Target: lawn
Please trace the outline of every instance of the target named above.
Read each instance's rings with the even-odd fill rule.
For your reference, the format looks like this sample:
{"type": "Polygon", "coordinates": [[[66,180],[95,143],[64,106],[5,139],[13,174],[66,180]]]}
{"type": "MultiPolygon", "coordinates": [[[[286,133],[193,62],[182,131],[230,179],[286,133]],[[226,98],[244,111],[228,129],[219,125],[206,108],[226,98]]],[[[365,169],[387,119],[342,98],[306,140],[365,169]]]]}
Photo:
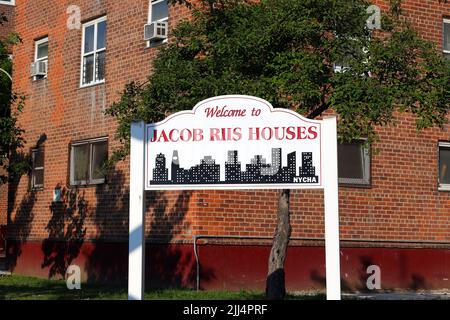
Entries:
{"type": "MultiPolygon", "coordinates": [[[[127,300],[127,290],[126,286],[117,286],[82,284],[81,290],[68,290],[65,281],[61,280],[50,280],[14,275],[0,277],[0,300],[91,300],[127,300]]],[[[187,289],[169,289],[165,290],[153,290],[145,293],[145,299],[152,300],[160,299],[169,300],[260,300],[265,298],[263,292],[240,290],[242,291],[199,291],[187,289]]],[[[324,299],[323,295],[304,296],[294,295],[288,295],[287,299],[324,299]]]]}

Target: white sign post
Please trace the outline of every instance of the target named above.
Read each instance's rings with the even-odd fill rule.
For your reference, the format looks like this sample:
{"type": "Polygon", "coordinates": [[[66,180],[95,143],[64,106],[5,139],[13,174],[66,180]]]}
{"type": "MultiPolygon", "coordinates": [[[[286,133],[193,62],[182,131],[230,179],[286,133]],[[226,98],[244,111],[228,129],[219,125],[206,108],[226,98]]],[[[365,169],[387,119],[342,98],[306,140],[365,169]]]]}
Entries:
{"type": "Polygon", "coordinates": [[[340,270],[339,214],[338,191],[338,176],[337,153],[337,133],[336,116],[325,117],[323,121],[323,133],[324,141],[323,156],[326,161],[324,165],[324,209],[325,231],[325,245],[326,267],[326,288],[328,300],[340,300],[341,296],[340,270]]]}
{"type": "Polygon", "coordinates": [[[336,117],[330,117],[320,121],[307,119],[290,110],[273,108],[267,101],[255,97],[245,96],[221,96],[205,100],[196,105],[192,111],[181,111],[156,124],[133,123],[131,130],[130,191],[129,299],[142,299],[144,287],[144,190],[203,190],[252,189],[324,189],[325,212],[326,267],[327,299],[340,300],[339,229],[338,200],[336,117]]]}
{"type": "Polygon", "coordinates": [[[130,194],[129,233],[129,255],[128,278],[128,300],[143,300],[144,296],[145,272],[145,211],[144,206],[145,202],[144,179],[144,168],[145,126],[144,122],[134,122],[131,126],[130,164],[130,194]]]}

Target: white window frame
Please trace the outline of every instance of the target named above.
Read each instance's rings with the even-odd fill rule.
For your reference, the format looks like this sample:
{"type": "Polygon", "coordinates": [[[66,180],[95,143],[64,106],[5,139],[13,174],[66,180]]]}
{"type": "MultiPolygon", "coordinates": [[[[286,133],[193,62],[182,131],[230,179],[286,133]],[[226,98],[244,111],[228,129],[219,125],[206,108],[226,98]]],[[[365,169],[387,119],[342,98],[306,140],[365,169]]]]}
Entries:
{"type": "Polygon", "coordinates": [[[438,178],[437,176],[438,182],[438,190],[441,191],[450,191],[450,184],[441,184],[440,179],[440,171],[439,173],[440,167],[440,160],[441,162],[440,156],[440,152],[441,148],[446,148],[450,149],[450,142],[444,142],[440,141],[438,145],[438,178]]]}
{"type": "Polygon", "coordinates": [[[350,70],[350,66],[345,66],[345,63],[339,64],[341,63],[334,62],[333,65],[333,69],[334,73],[343,73],[349,70],[350,70]]]}
{"type": "Polygon", "coordinates": [[[39,79],[46,79],[48,74],[48,56],[49,52],[47,54],[47,56],[39,58],[38,57],[38,49],[39,45],[46,43],[47,43],[48,47],[48,51],[49,51],[49,38],[47,37],[40,39],[35,41],[35,45],[34,62],[47,61],[47,74],[41,78],[42,77],[34,76],[33,79],[35,81],[39,79]]]}
{"type": "MultiPolygon", "coordinates": [[[[149,0],[149,5],[148,20],[148,24],[152,23],[153,22],[168,22],[169,20],[169,15],[168,13],[168,17],[163,19],[153,21],[151,20],[152,14],[152,6],[159,3],[168,0],[149,0]]],[[[168,38],[167,38],[160,41],[156,41],[152,42],[153,41],[148,40],[146,46],[149,47],[155,47],[164,44],[168,43],[168,38]]]]}
{"type": "Polygon", "coordinates": [[[442,45],[443,53],[445,54],[449,54],[450,56],[450,50],[444,50],[444,25],[448,24],[449,26],[450,24],[450,18],[445,18],[443,19],[442,32],[442,45]]]}
{"type": "MultiPolygon", "coordinates": [[[[42,170],[45,174],[45,162],[43,167],[35,167],[35,161],[36,153],[40,152],[44,153],[44,149],[41,147],[39,148],[33,148],[31,151],[32,168],[31,173],[31,180],[30,184],[31,190],[42,190],[44,187],[44,181],[42,181],[42,184],[36,184],[36,178],[35,171],[38,170],[42,170]]],[[[44,155],[44,162],[45,160],[45,153],[44,155]]]]}
{"type": "Polygon", "coordinates": [[[8,1],[0,0],[0,5],[9,5],[14,6],[15,4],[15,0],[8,1]]]}
{"type": "Polygon", "coordinates": [[[81,52],[80,75],[80,88],[88,87],[93,86],[100,84],[105,83],[105,78],[101,80],[96,80],[96,74],[95,76],[96,68],[96,60],[98,53],[106,52],[106,44],[107,42],[105,38],[105,47],[103,48],[97,49],[97,35],[98,25],[100,22],[107,21],[107,16],[104,16],[85,23],[82,26],[82,37],[81,52]],[[85,56],[91,55],[94,54],[93,81],[89,83],[83,83],[83,78],[84,60],[85,56]],[[89,52],[90,53],[85,53],[85,34],[86,28],[91,26],[94,25],[94,46],[93,51],[89,52]]]}
{"type": "Polygon", "coordinates": [[[370,186],[371,182],[371,158],[370,147],[364,146],[364,144],[367,139],[361,138],[362,139],[355,140],[354,143],[360,143],[362,147],[363,151],[362,157],[363,177],[362,179],[348,178],[342,178],[338,176],[338,181],[339,185],[346,186],[357,186],[366,187],[370,186]]]}
{"type": "Polygon", "coordinates": [[[93,151],[93,144],[100,142],[106,142],[108,145],[108,137],[102,137],[98,138],[90,139],[74,142],[70,144],[70,185],[75,186],[79,186],[94,185],[101,184],[105,183],[106,179],[104,178],[100,179],[84,180],[79,180],[75,181],[74,176],[75,171],[74,170],[74,164],[75,166],[74,159],[75,161],[74,152],[74,147],[89,144],[89,175],[93,174],[92,173],[93,151]]]}

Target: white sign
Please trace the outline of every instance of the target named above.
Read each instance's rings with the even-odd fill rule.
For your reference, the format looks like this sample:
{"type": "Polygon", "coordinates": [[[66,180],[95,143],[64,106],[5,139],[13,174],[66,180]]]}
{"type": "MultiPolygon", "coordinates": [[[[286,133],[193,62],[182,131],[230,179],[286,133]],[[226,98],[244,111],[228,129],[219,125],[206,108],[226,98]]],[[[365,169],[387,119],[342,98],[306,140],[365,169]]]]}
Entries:
{"type": "Polygon", "coordinates": [[[146,125],[146,190],[229,189],[246,189],[322,188],[321,157],[322,138],[320,122],[301,117],[298,113],[285,109],[274,109],[268,102],[258,98],[247,96],[224,96],[212,98],[201,102],[190,111],[179,112],[158,123],[146,125]]]}
{"type": "Polygon", "coordinates": [[[156,124],[146,124],[142,121],[131,123],[130,161],[129,269],[128,274],[128,296],[130,300],[142,300],[144,296],[145,260],[145,190],[229,189],[323,188],[324,193],[326,281],[327,299],[340,300],[340,263],[338,194],[336,117],[326,117],[321,121],[305,119],[293,111],[282,109],[275,109],[266,101],[255,97],[245,96],[220,96],[200,102],[190,111],[179,112],[156,124]]]}

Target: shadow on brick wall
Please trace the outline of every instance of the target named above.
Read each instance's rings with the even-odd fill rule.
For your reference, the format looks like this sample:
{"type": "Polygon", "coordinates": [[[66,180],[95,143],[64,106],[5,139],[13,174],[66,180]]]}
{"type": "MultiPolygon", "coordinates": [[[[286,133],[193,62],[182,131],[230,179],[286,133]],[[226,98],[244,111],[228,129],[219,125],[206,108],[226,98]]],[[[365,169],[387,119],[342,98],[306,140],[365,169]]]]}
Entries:
{"type": "MultiPolygon", "coordinates": [[[[32,223],[34,219],[33,208],[36,201],[36,192],[32,191],[26,193],[15,211],[15,216],[12,220],[10,208],[8,210],[7,233],[7,245],[8,249],[7,256],[9,268],[12,272],[15,269],[18,259],[22,253],[22,246],[24,242],[26,242],[30,234],[32,223]]],[[[10,189],[9,193],[15,193],[15,191],[10,189]]]]}
{"type": "MultiPolygon", "coordinates": [[[[190,225],[184,220],[189,209],[189,203],[192,193],[187,191],[181,191],[172,202],[166,192],[147,192],[145,210],[154,214],[147,214],[147,219],[151,219],[150,230],[146,230],[147,237],[146,254],[146,280],[147,288],[194,287],[195,283],[195,272],[196,268],[194,255],[190,246],[184,246],[168,245],[173,239],[190,225]]],[[[125,285],[127,281],[128,269],[128,229],[129,207],[129,186],[125,182],[124,173],[118,169],[108,174],[108,183],[96,187],[97,204],[94,212],[93,220],[98,232],[98,241],[87,259],[85,268],[88,274],[88,282],[104,282],[121,284],[125,285]]],[[[170,196],[175,196],[172,192],[170,196]]]]}
{"type": "MultiPolygon", "coordinates": [[[[30,171],[28,175],[16,176],[12,178],[8,181],[8,197],[7,220],[7,257],[9,269],[14,272],[18,259],[22,253],[22,246],[28,239],[31,231],[32,223],[34,219],[33,209],[37,200],[36,190],[32,190],[30,187],[30,171]],[[17,193],[22,178],[28,179],[28,187],[27,191],[22,198],[16,207],[17,193]],[[14,219],[12,216],[13,210],[15,212],[14,219]]],[[[30,163],[30,155],[22,152],[12,154],[13,161],[23,163],[26,169],[30,163]]],[[[37,148],[43,145],[47,138],[46,134],[42,134],[36,144],[36,149],[37,148]]]]}
{"type": "MultiPolygon", "coordinates": [[[[188,245],[181,246],[169,245],[176,237],[182,234],[190,228],[190,224],[184,219],[189,210],[189,203],[193,194],[192,191],[180,191],[178,194],[171,192],[147,192],[147,201],[152,209],[153,214],[148,233],[152,242],[161,244],[153,244],[150,248],[146,250],[146,267],[147,265],[146,279],[147,287],[152,288],[195,288],[196,280],[196,268],[195,259],[192,248],[188,245]],[[176,198],[172,206],[170,205],[169,196],[175,196],[176,198]]],[[[214,270],[202,268],[202,280],[206,281],[214,277],[214,270]]]]}
{"type": "Polygon", "coordinates": [[[73,260],[77,258],[83,245],[86,234],[85,220],[87,215],[88,203],[85,199],[85,190],[81,191],[77,188],[61,187],[59,185],[55,188],[61,190],[61,199],[58,201],[53,201],[50,206],[51,217],[46,227],[49,236],[42,242],[42,250],[44,257],[41,268],[49,268],[48,278],[60,276],[64,280],[67,268],[71,265],[73,260]]]}
{"type": "MultiPolygon", "coordinates": [[[[414,291],[433,290],[433,285],[427,280],[426,276],[419,272],[412,272],[414,267],[410,265],[409,258],[404,251],[399,254],[397,253],[393,256],[379,257],[368,255],[362,255],[358,256],[359,265],[351,269],[348,273],[348,279],[344,278],[342,268],[341,271],[341,291],[347,293],[373,293],[400,289],[414,291]],[[380,267],[380,289],[374,288],[369,288],[368,283],[374,283],[374,278],[368,279],[375,274],[370,271],[368,272],[370,266],[376,266],[380,267]],[[383,268],[383,260],[389,260],[395,258],[395,264],[388,263],[383,268]],[[394,273],[395,276],[391,275],[388,276],[388,273],[394,273]]],[[[325,271],[312,270],[310,273],[310,278],[314,284],[323,289],[326,289],[326,278],[322,275],[325,271]]]]}
{"type": "Polygon", "coordinates": [[[96,205],[93,209],[92,222],[96,229],[97,233],[97,237],[93,244],[92,250],[89,254],[86,261],[85,268],[87,275],[87,281],[94,283],[110,283],[121,284],[126,282],[128,254],[127,233],[128,235],[128,214],[129,192],[128,186],[125,183],[125,178],[124,173],[120,170],[114,170],[107,175],[107,183],[95,187],[96,205]]]}

